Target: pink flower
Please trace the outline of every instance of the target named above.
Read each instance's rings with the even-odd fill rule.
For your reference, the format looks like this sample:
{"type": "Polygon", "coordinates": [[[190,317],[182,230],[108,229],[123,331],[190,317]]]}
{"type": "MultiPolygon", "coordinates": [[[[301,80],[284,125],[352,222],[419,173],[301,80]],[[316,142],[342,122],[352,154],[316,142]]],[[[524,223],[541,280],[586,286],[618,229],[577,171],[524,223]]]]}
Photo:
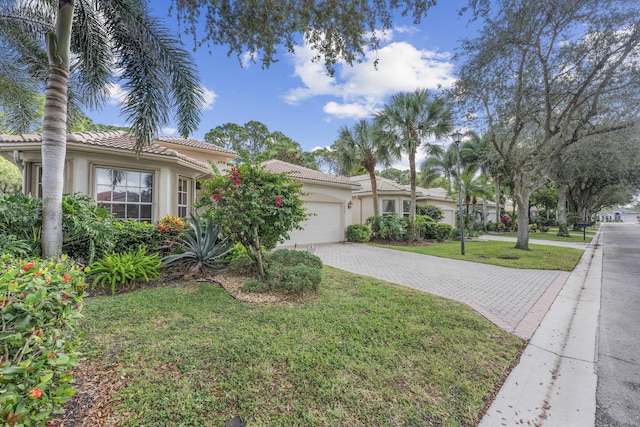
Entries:
{"type": "Polygon", "coordinates": [[[68,283],[70,279],[69,274],[64,274],[63,278],[63,282],[66,283],[68,283]]]}
{"type": "Polygon", "coordinates": [[[275,206],[278,207],[283,207],[284,205],[284,203],[281,197],[279,196],[278,195],[275,199],[275,206]]]}
{"type": "Polygon", "coordinates": [[[240,179],[235,179],[235,184],[238,185],[242,182],[241,181],[240,179]]]}
{"type": "Polygon", "coordinates": [[[212,195],[211,196],[211,200],[215,201],[219,201],[223,198],[218,194],[214,194],[212,195]]]}

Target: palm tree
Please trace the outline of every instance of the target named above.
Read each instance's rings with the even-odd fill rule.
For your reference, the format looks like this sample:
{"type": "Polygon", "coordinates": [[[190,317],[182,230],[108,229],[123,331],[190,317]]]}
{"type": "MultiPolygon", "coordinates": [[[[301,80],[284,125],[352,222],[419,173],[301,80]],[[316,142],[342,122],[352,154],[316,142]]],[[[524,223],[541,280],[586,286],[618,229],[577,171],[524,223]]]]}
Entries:
{"type": "Polygon", "coordinates": [[[465,170],[479,171],[480,173],[491,177],[494,184],[494,188],[496,215],[496,223],[500,222],[501,177],[504,173],[504,169],[503,164],[491,143],[486,137],[482,137],[472,131],[465,133],[468,138],[460,149],[461,160],[465,166],[465,170]]]}
{"type": "Polygon", "coordinates": [[[411,195],[410,224],[414,223],[416,211],[416,155],[418,147],[422,147],[429,152],[435,146],[426,142],[430,139],[437,139],[452,131],[452,115],[443,98],[432,98],[426,89],[418,89],[411,93],[399,93],[392,96],[390,103],[385,106],[381,112],[376,115],[375,120],[381,130],[380,139],[392,156],[400,160],[402,153],[407,153],[409,159],[411,195]]]}
{"type": "Polygon", "coordinates": [[[383,146],[380,146],[375,138],[378,133],[366,120],[361,120],[351,128],[344,126],[340,128],[338,140],[332,146],[335,152],[338,163],[338,169],[341,174],[348,175],[357,167],[361,167],[368,173],[371,184],[373,200],[374,215],[379,217],[379,211],[375,170],[376,165],[380,162],[388,164],[388,154],[383,146]]]}
{"type": "MultiPolygon", "coordinates": [[[[42,233],[43,255],[49,257],[60,254],[62,247],[62,205],[63,175],[66,153],[66,135],[68,126],[81,109],[81,104],[91,108],[99,107],[105,100],[109,85],[119,78],[128,94],[123,103],[123,112],[130,125],[131,133],[138,139],[138,150],[149,143],[160,128],[169,123],[169,111],[174,108],[180,132],[185,137],[197,127],[203,102],[203,94],[190,56],[159,22],[148,15],[146,2],[142,0],[105,1],[73,0],[43,1],[0,2],[0,44],[5,49],[0,57],[0,79],[24,90],[26,94],[37,94],[46,83],[42,137],[43,229],[42,233]]],[[[28,109],[29,96],[24,96],[24,102],[16,105],[28,109]]],[[[12,104],[2,103],[10,109],[12,104]]]]}

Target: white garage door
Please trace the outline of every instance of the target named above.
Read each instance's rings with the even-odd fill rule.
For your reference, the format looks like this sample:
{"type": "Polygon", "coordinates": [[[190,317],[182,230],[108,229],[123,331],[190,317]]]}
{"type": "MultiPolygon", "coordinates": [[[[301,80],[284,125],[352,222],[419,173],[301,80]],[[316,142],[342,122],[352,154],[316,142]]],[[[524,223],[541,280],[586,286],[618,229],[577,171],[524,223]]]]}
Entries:
{"type": "Polygon", "coordinates": [[[286,245],[294,245],[306,247],[309,243],[326,243],[343,241],[343,221],[342,204],[336,203],[308,202],[304,206],[308,213],[313,213],[316,215],[310,217],[302,224],[303,230],[294,230],[289,233],[290,239],[283,244],[286,245]]]}

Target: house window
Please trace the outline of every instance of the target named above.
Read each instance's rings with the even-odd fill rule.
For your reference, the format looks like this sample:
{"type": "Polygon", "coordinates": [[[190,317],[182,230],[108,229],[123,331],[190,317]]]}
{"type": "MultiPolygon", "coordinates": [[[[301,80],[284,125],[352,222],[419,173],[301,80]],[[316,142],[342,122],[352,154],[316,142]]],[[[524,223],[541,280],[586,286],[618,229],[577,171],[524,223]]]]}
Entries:
{"type": "Polygon", "coordinates": [[[396,200],[394,199],[382,199],[382,214],[384,215],[397,213],[396,208],[396,200]]]}
{"type": "Polygon", "coordinates": [[[178,217],[186,218],[188,214],[189,201],[190,187],[190,180],[183,178],[178,178],[178,217]]]}
{"type": "Polygon", "coordinates": [[[408,217],[410,216],[411,206],[411,201],[409,200],[403,200],[403,215],[404,217],[408,217]]]}
{"type": "Polygon", "coordinates": [[[152,203],[153,173],[149,172],[102,168],[96,168],[96,199],[99,204],[110,212],[115,218],[124,219],[132,219],[140,221],[151,222],[152,218],[152,203]]]}

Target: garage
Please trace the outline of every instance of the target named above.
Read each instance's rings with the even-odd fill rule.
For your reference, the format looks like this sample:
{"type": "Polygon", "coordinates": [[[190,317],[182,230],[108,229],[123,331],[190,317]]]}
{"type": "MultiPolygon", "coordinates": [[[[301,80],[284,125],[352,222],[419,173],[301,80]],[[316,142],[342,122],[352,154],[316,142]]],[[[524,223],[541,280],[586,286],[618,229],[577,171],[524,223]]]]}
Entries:
{"type": "Polygon", "coordinates": [[[361,186],[345,177],[336,176],[278,160],[273,159],[262,163],[265,169],[274,173],[283,173],[302,184],[304,207],[308,213],[314,214],[301,224],[302,230],[294,230],[289,233],[290,239],[284,242],[279,246],[305,248],[310,244],[344,242],[346,227],[350,225],[352,220],[352,191],[361,186]]]}
{"type": "Polygon", "coordinates": [[[294,230],[289,233],[290,239],[284,244],[288,246],[293,245],[306,247],[310,243],[319,243],[338,242],[344,240],[343,213],[343,204],[339,203],[309,202],[305,203],[306,212],[315,215],[310,217],[302,224],[303,230],[294,230]]]}

